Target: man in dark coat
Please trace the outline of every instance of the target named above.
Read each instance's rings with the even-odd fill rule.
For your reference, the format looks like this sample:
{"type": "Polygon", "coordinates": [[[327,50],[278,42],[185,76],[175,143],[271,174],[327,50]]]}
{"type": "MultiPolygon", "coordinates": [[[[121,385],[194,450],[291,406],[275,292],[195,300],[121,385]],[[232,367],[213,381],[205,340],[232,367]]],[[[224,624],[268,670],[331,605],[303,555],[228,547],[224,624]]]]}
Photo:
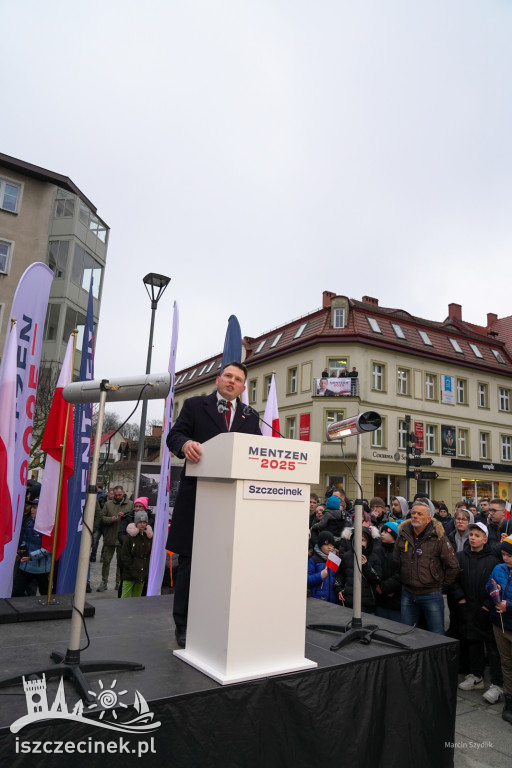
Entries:
{"type": "MultiPolygon", "coordinates": [[[[245,388],[247,369],[243,364],[235,361],[225,365],[216,380],[217,391],[209,395],[186,399],[178,418],[167,436],[167,444],[171,452],[180,458],[185,458],[186,462],[199,463],[202,453],[201,444],[226,431],[261,435],[257,413],[245,409],[239,398],[245,388]],[[225,419],[229,419],[229,428],[225,419]]],[[[166,549],[180,554],[175,587],[173,615],[176,627],[175,634],[179,646],[185,647],[187,620],[197,480],[186,476],[186,463],[181,475],[180,484],[174,508],[166,549]]]]}

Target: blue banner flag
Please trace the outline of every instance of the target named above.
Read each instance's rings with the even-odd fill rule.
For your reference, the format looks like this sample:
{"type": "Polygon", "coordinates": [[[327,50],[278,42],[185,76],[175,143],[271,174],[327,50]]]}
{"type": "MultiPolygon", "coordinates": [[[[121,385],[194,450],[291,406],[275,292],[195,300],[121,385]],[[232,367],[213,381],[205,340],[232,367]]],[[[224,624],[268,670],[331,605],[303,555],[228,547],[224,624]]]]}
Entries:
{"type": "MultiPolygon", "coordinates": [[[[81,539],[82,527],[82,513],[86,500],[89,477],[89,463],[92,422],[92,403],[75,405],[74,438],[74,473],[68,481],[68,529],[67,542],[59,561],[56,593],[61,594],[74,592],[81,539]]],[[[93,280],[91,276],[88,306],[82,344],[82,353],[79,380],[84,381],[93,379],[94,357],[93,289],[93,280]]]]}
{"type": "Polygon", "coordinates": [[[228,327],[226,332],[221,368],[228,363],[234,361],[241,362],[242,352],[242,341],[241,330],[237,317],[231,314],[228,321],[228,327]]]}

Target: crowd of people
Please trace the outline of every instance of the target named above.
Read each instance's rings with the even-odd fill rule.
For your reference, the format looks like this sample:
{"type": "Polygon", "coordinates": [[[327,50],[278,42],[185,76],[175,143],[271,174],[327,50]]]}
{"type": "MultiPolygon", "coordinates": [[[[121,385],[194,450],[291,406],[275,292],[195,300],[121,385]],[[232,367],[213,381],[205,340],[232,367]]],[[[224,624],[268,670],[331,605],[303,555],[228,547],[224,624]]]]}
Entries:
{"type": "Polygon", "coordinates": [[[479,506],[458,502],[451,515],[447,505],[417,494],[410,505],[404,497],[393,497],[389,506],[379,496],[362,502],[362,550],[360,563],[354,548],[355,509],[342,490],[329,491],[323,503],[315,493],[310,496],[310,534],[307,585],[311,597],[353,609],[354,579],[361,578],[361,611],[456,638],[460,643],[460,690],[482,690],[484,699],[491,705],[504,700],[503,719],[512,724],[512,519],[506,515],[507,503],[501,499],[482,499],[479,506]],[[490,684],[485,691],[484,670],[486,663],[489,667],[490,684]]]}

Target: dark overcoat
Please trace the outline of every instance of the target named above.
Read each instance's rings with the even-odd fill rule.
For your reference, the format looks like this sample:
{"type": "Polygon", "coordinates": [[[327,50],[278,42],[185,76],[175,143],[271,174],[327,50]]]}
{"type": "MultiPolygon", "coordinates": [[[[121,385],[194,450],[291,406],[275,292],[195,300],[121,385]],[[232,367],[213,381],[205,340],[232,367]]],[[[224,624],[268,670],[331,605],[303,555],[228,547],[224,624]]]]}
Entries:
{"type": "MultiPolygon", "coordinates": [[[[191,440],[203,443],[226,431],[223,414],[218,413],[217,402],[217,392],[210,395],[193,397],[186,400],[175,423],[167,436],[167,444],[171,452],[179,458],[185,458],[182,449],[187,440],[191,440]]],[[[187,462],[182,471],[167,542],[167,549],[185,556],[191,556],[192,550],[197,480],[186,475],[187,462]]],[[[237,405],[230,431],[235,432],[261,435],[257,414],[244,414],[244,405],[237,399],[237,405]]]]}

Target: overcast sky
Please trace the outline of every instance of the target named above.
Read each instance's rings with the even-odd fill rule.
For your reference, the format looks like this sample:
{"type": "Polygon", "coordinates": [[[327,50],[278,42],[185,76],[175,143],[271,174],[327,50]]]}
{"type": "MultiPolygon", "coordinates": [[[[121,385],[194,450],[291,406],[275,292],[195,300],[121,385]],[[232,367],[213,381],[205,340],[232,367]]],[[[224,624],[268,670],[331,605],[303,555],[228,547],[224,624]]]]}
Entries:
{"type": "MultiPolygon", "coordinates": [[[[83,4],[60,0],[0,0],[2,122],[0,151],[70,177],[111,228],[96,356],[96,377],[131,375],[145,371],[151,307],[141,279],[150,270],[173,278],[158,308],[152,370],[167,369],[173,301],[180,305],[179,368],[221,351],[229,314],[237,314],[243,334],[255,336],[320,306],[323,289],[359,299],[368,293],[385,306],[399,307],[422,317],[442,321],[452,300],[463,305],[463,319],[485,325],[487,311],[510,316],[512,217],[511,113],[512,3],[508,0],[207,0],[87,0],[83,4]]],[[[150,403],[149,417],[158,417],[162,406],[150,403]]]]}

